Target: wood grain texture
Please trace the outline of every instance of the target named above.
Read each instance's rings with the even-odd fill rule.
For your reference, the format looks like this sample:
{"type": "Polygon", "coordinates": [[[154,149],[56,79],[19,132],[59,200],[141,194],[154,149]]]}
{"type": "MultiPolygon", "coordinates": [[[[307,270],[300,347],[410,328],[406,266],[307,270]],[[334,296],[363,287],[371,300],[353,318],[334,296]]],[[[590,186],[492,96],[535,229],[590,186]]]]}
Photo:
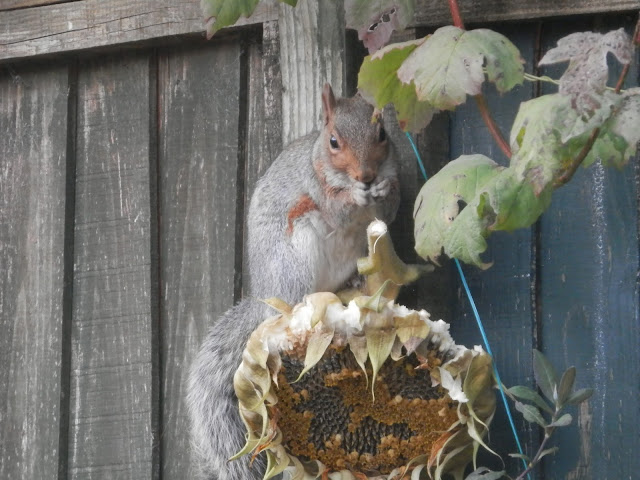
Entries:
{"type": "Polygon", "coordinates": [[[238,42],[222,43],[214,41],[205,48],[172,49],[160,55],[160,209],[161,219],[160,226],[162,302],[162,396],[163,400],[162,463],[162,479],[192,478],[193,474],[189,448],[189,424],[185,406],[185,387],[189,366],[209,328],[224,311],[233,305],[235,256],[242,243],[236,241],[237,180],[240,109],[240,65],[241,47],[238,42]]]}
{"type": "MultiPolygon", "coordinates": [[[[533,385],[532,366],[532,349],[536,347],[534,336],[535,330],[535,308],[530,300],[533,287],[533,268],[532,243],[534,239],[531,229],[521,229],[511,233],[499,232],[492,234],[488,241],[489,247],[482,258],[495,264],[484,272],[473,266],[462,265],[489,339],[500,376],[505,385],[533,385]]],[[[474,102],[470,99],[453,113],[450,134],[452,160],[463,154],[481,153],[506,166],[508,160],[497,146],[482,119],[474,102]]],[[[534,97],[534,86],[529,82],[504,95],[498,94],[492,86],[485,88],[486,97],[492,114],[504,136],[509,139],[510,128],[520,103],[534,97]]],[[[455,341],[469,346],[483,343],[470,305],[462,286],[459,282],[451,329],[455,341]]],[[[519,460],[509,459],[506,454],[518,451],[504,409],[500,401],[492,427],[491,444],[506,460],[508,470],[518,472],[522,466],[519,460]]],[[[532,71],[535,52],[536,26],[530,24],[525,26],[508,26],[496,29],[517,46],[526,62],[525,71],[532,71]]],[[[524,448],[529,449],[537,445],[537,429],[530,426],[519,413],[514,411],[517,429],[524,448]]],[[[497,469],[502,469],[499,461],[492,465],[497,469]]],[[[486,461],[495,462],[488,455],[486,461]]]]}
{"type": "MultiPolygon", "coordinates": [[[[640,264],[638,257],[638,184],[639,178],[638,155],[621,171],[598,164],[579,170],[570,183],[554,192],[552,204],[541,220],[541,274],[540,299],[542,326],[542,348],[559,372],[573,365],[577,368],[577,388],[589,387],[594,389],[594,396],[578,409],[569,409],[575,420],[572,425],[557,432],[555,440],[561,451],[548,459],[544,466],[545,478],[561,478],[572,480],[588,478],[609,479],[636,478],[640,469],[640,427],[638,423],[640,384],[637,368],[640,363],[640,325],[638,275],[640,264]]],[[[598,19],[569,26],[560,22],[550,23],[544,47],[554,47],[558,38],[576,31],[593,29],[605,31],[625,26],[630,34],[637,17],[632,16],[623,23],[621,18],[610,21],[598,19]]],[[[640,82],[638,67],[640,56],[636,53],[634,65],[627,77],[626,87],[638,86],[640,82]]],[[[545,68],[543,73],[558,77],[566,66],[545,68]]],[[[610,85],[614,85],[621,69],[612,61],[613,70],[610,76],[610,85]]]]}
{"type": "Polygon", "coordinates": [[[0,0],[0,11],[5,10],[11,10],[21,8],[28,8],[45,5],[48,5],[56,3],[64,3],[67,1],[75,1],[73,0],[0,0]]]}
{"type": "Polygon", "coordinates": [[[328,0],[320,2],[313,0],[301,0],[295,9],[285,4],[280,4],[279,15],[280,49],[280,66],[282,73],[283,90],[282,103],[282,136],[284,145],[313,131],[320,128],[322,111],[321,94],[324,83],[328,82],[332,85],[335,95],[341,96],[345,89],[345,52],[344,13],[342,0],[328,0]]]}
{"type": "MultiPolygon", "coordinates": [[[[244,212],[248,211],[249,202],[257,181],[265,172],[282,150],[282,80],[280,66],[280,47],[278,21],[270,21],[263,24],[262,42],[250,42],[247,47],[248,65],[247,102],[246,159],[244,185],[244,212]]],[[[243,291],[246,292],[249,284],[249,274],[247,264],[247,256],[245,251],[242,280],[243,291]]],[[[246,227],[243,233],[246,240],[246,227]]],[[[243,217],[240,221],[245,222],[243,217]]]]}
{"type": "Polygon", "coordinates": [[[49,479],[58,469],[60,414],[60,400],[63,302],[67,115],[68,75],[65,66],[50,68],[23,68],[11,73],[0,71],[0,145],[0,273],[0,404],[0,478],[23,479],[49,479]]]}
{"type": "MultiPolygon", "coordinates": [[[[48,54],[74,51],[186,34],[204,33],[204,24],[199,0],[83,0],[72,2],[27,9],[0,12],[0,61],[48,54]]],[[[236,25],[255,24],[275,18],[277,11],[273,4],[275,0],[271,0],[260,4],[250,18],[240,20],[236,25]]]]}
{"type": "MultiPolygon", "coordinates": [[[[522,20],[532,20],[551,17],[583,14],[628,11],[638,11],[638,0],[609,0],[604,2],[599,0],[572,0],[568,1],[546,0],[459,0],[458,2],[462,18],[465,24],[522,20]]],[[[429,0],[417,2],[416,9],[412,26],[438,26],[452,24],[451,17],[447,2],[436,0],[429,0]]]]}
{"type": "Polygon", "coordinates": [[[151,299],[149,137],[149,59],[144,55],[104,57],[83,64],[79,72],[74,295],[73,303],[70,443],[69,448],[69,479],[123,478],[152,478],[153,411],[152,406],[152,331],[151,304],[158,299],[151,299]]]}

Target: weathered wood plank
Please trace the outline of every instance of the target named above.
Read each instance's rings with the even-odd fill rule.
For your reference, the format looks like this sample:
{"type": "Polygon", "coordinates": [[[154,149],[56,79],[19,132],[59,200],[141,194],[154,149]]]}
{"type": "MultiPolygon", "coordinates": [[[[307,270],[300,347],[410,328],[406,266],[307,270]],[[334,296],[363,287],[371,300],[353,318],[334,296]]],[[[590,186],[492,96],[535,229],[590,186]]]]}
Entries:
{"type": "MultiPolygon", "coordinates": [[[[493,266],[484,272],[472,266],[463,266],[467,278],[494,354],[494,358],[504,385],[532,385],[532,349],[536,346],[534,338],[535,326],[535,309],[531,302],[533,257],[532,252],[533,235],[531,229],[522,229],[511,233],[497,232],[490,237],[488,250],[482,257],[487,261],[494,261],[493,266]]],[[[482,119],[474,102],[470,99],[452,114],[451,134],[451,157],[455,159],[463,154],[481,153],[504,165],[509,162],[497,146],[482,119]]],[[[486,95],[492,114],[503,134],[507,139],[520,102],[534,97],[534,87],[530,82],[525,84],[504,95],[499,95],[492,86],[485,89],[486,95]]],[[[483,343],[470,305],[462,286],[459,282],[451,330],[456,341],[470,346],[483,343]]],[[[506,454],[518,451],[503,406],[499,404],[492,427],[491,444],[505,458],[510,471],[517,471],[522,466],[518,460],[508,459],[506,454]]],[[[537,32],[535,24],[523,26],[507,26],[496,30],[507,36],[519,49],[526,62],[525,69],[532,72],[537,32]]],[[[519,413],[515,412],[516,425],[524,448],[536,445],[537,429],[530,426],[519,413]]],[[[497,462],[494,467],[502,468],[497,462]]]]}
{"type": "Polygon", "coordinates": [[[6,10],[10,10],[22,8],[29,8],[39,6],[48,5],[56,3],[64,3],[70,1],[76,1],[74,0],[0,0],[0,11],[6,10]]]}
{"type": "Polygon", "coordinates": [[[75,479],[90,478],[152,478],[153,425],[152,390],[152,332],[151,303],[151,270],[149,146],[149,61],[146,55],[120,56],[116,58],[104,57],[85,63],[79,71],[74,295],[73,310],[69,478],[75,479]]]}
{"type": "MultiPolygon", "coordinates": [[[[82,0],[73,2],[19,10],[0,12],[0,61],[46,54],[66,52],[193,33],[203,33],[204,23],[199,0],[102,0],[82,0]]],[[[275,18],[277,11],[272,0],[260,4],[250,19],[240,19],[237,25],[261,23],[275,18]]]]}
{"type": "Polygon", "coordinates": [[[0,75],[0,206],[0,337],[0,478],[25,479],[51,478],[58,469],[59,454],[61,359],[63,328],[64,251],[68,76],[65,65],[53,68],[35,69],[19,69],[11,75],[3,70],[0,75]]]}
{"type": "MultiPolygon", "coordinates": [[[[543,215],[541,223],[541,298],[542,344],[545,353],[559,371],[576,365],[578,387],[592,387],[595,391],[593,397],[578,409],[570,409],[575,421],[570,427],[561,429],[554,435],[561,451],[548,459],[544,466],[545,478],[561,478],[575,480],[588,478],[609,479],[636,478],[640,469],[640,427],[638,423],[640,384],[637,369],[640,364],[640,326],[638,276],[640,265],[638,257],[638,160],[638,155],[621,171],[596,164],[586,169],[580,169],[570,183],[556,191],[550,209],[543,215]]],[[[579,24],[553,23],[548,26],[545,48],[554,47],[558,38],[573,32],[595,29],[606,31],[623,27],[619,18],[610,22],[583,22],[579,24]]],[[[640,55],[636,54],[635,64],[627,77],[626,87],[639,86],[638,62],[640,55]]],[[[557,78],[566,68],[562,66],[545,69],[543,73],[557,78]]],[[[631,17],[623,24],[630,32],[637,18],[631,17]]],[[[610,84],[614,85],[620,70],[618,66],[611,76],[610,84]]]]}
{"type": "MultiPolygon", "coordinates": [[[[504,21],[531,20],[552,17],[583,14],[628,11],[638,11],[638,0],[609,0],[605,2],[598,0],[574,0],[568,1],[546,0],[459,0],[458,2],[462,17],[466,24],[504,21]]],[[[426,1],[417,3],[412,26],[438,26],[452,23],[448,3],[443,1],[426,1]]]]}
{"type": "Polygon", "coordinates": [[[282,135],[284,145],[319,128],[322,114],[321,93],[325,82],[331,83],[334,93],[339,96],[345,91],[345,52],[344,13],[342,0],[330,0],[319,2],[312,0],[300,0],[295,9],[285,4],[280,4],[279,17],[280,45],[280,66],[282,73],[283,90],[282,103],[282,135]]]}
{"type": "MultiPolygon", "coordinates": [[[[198,0],[139,0],[131,3],[126,0],[80,0],[72,2],[32,8],[0,12],[0,62],[15,59],[39,55],[66,52],[184,34],[203,33],[204,27],[198,0]]],[[[576,0],[569,2],[559,2],[552,0],[492,0],[488,1],[460,0],[460,8],[466,23],[513,20],[528,20],[553,16],[638,10],[637,0],[610,0],[606,2],[595,0],[576,0]]],[[[305,24],[299,34],[309,33],[313,23],[319,18],[324,29],[319,34],[325,35],[324,28],[334,22],[330,18],[337,16],[343,26],[342,0],[321,1],[319,7],[301,2],[294,14],[288,5],[281,5],[279,15],[275,0],[263,0],[250,18],[240,20],[236,25],[255,24],[277,19],[298,18],[305,24]]],[[[419,2],[412,26],[437,26],[451,23],[447,2],[439,1],[419,2]]],[[[302,43],[298,45],[293,46],[302,62],[311,63],[314,54],[302,43]]],[[[332,77],[330,68],[324,77],[338,81],[339,77],[332,77]]],[[[333,26],[325,31],[329,39],[333,36],[333,26]]],[[[342,68],[339,59],[335,59],[338,72],[342,68]]],[[[284,36],[299,41],[305,37],[284,36]]],[[[340,44],[341,37],[332,37],[340,44]]]]}
{"type": "Polygon", "coordinates": [[[230,43],[213,42],[205,48],[172,49],[160,55],[160,164],[160,230],[162,295],[161,322],[163,330],[162,341],[162,396],[163,400],[162,479],[192,478],[189,444],[189,424],[184,401],[188,368],[209,328],[234,301],[234,274],[236,249],[241,247],[241,242],[236,242],[237,181],[240,108],[241,47],[238,42],[230,43]]]}
{"type": "MultiPolygon", "coordinates": [[[[248,60],[248,90],[247,99],[248,105],[246,159],[244,187],[244,213],[248,211],[249,202],[257,181],[264,173],[282,150],[281,118],[282,114],[282,80],[280,66],[279,31],[277,20],[263,23],[262,43],[249,43],[247,52],[248,60]]],[[[246,262],[247,256],[245,251],[242,281],[243,289],[246,293],[249,283],[249,274],[246,262]]],[[[246,241],[246,227],[244,233],[246,241]]],[[[245,222],[244,218],[238,220],[245,222]]]]}

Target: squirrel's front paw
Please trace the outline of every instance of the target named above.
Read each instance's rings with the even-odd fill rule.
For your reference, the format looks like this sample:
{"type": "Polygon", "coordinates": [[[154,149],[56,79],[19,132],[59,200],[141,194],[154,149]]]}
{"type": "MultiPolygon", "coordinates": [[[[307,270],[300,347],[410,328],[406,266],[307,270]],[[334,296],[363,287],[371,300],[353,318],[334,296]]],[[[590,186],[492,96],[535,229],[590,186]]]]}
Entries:
{"type": "Polygon", "coordinates": [[[367,187],[366,183],[358,182],[354,182],[352,189],[352,196],[355,203],[359,206],[367,206],[371,201],[371,189],[367,187]]]}
{"type": "Polygon", "coordinates": [[[370,192],[371,196],[375,198],[385,197],[389,194],[391,187],[390,180],[386,178],[375,184],[370,188],[370,192]]]}

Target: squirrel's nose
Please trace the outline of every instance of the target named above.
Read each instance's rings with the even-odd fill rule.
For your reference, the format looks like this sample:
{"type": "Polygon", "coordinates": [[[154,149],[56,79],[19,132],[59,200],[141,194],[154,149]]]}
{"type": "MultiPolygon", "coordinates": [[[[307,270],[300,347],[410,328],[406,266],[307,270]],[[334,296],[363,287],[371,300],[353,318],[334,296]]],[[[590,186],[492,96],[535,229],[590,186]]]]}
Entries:
{"type": "Polygon", "coordinates": [[[363,171],[359,173],[356,177],[357,180],[363,183],[369,188],[373,182],[375,178],[375,173],[371,171],[367,170],[368,171],[363,171]]]}

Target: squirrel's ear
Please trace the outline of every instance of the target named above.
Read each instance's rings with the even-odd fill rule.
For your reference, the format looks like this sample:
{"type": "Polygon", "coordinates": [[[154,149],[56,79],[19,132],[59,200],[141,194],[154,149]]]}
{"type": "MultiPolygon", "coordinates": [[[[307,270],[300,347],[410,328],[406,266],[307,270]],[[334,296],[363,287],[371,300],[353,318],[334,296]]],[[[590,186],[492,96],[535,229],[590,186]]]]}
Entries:
{"type": "Polygon", "coordinates": [[[336,102],[332,89],[329,83],[325,83],[322,94],[323,116],[325,126],[329,121],[333,114],[335,108],[336,102]]]}

